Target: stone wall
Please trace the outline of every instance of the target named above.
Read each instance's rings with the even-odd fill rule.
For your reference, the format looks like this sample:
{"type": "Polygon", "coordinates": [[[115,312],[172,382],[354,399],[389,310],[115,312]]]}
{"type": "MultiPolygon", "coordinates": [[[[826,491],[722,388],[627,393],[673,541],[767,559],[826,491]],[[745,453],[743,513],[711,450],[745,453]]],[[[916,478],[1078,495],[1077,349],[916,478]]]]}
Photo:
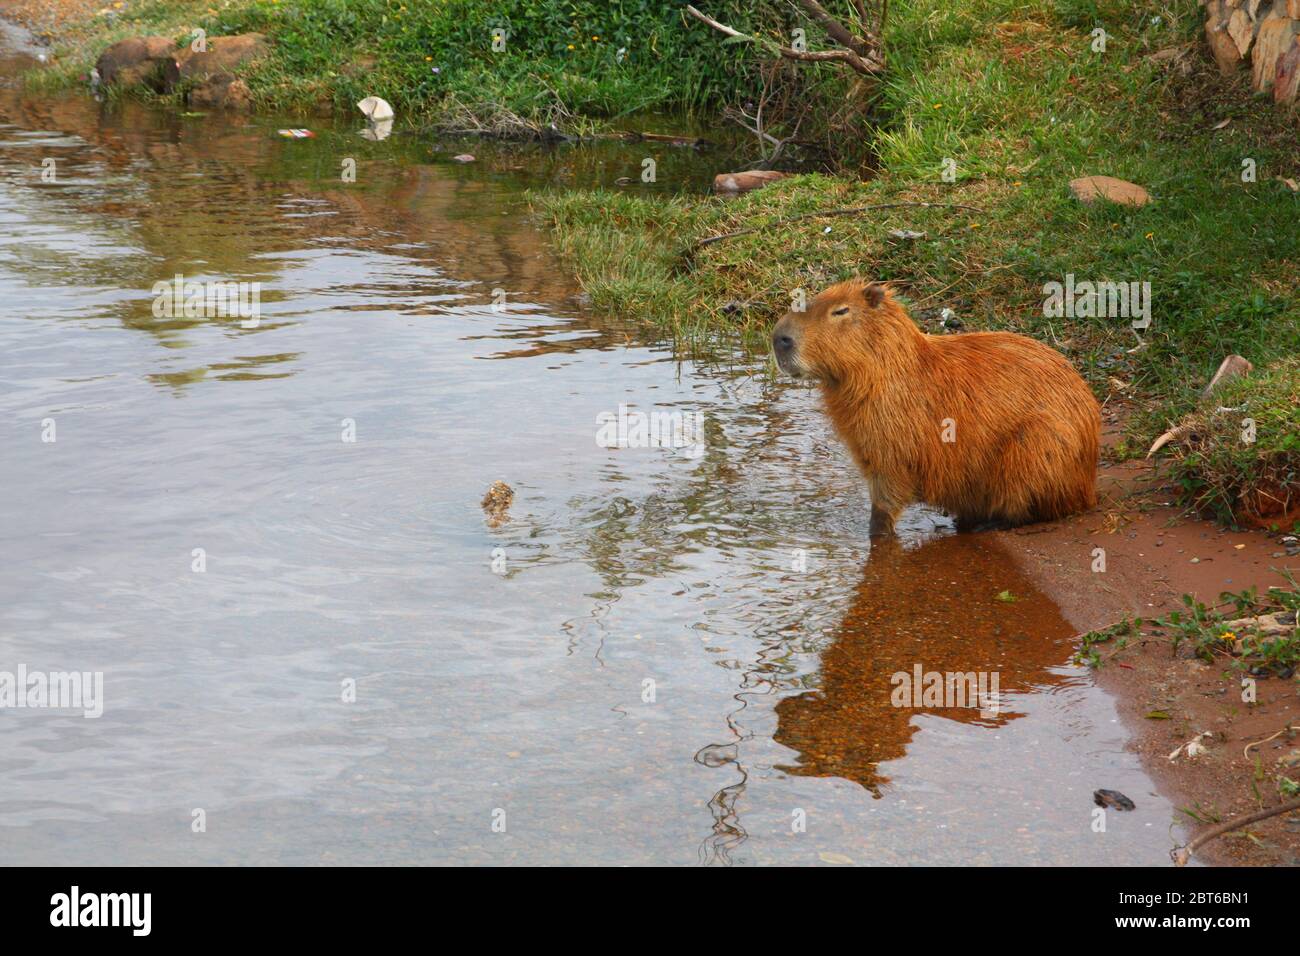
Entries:
{"type": "Polygon", "coordinates": [[[1251,69],[1253,87],[1258,92],[1271,93],[1276,103],[1297,103],[1297,81],[1300,77],[1300,0],[1206,0],[1206,37],[1218,66],[1225,75],[1244,68],[1251,69]]]}

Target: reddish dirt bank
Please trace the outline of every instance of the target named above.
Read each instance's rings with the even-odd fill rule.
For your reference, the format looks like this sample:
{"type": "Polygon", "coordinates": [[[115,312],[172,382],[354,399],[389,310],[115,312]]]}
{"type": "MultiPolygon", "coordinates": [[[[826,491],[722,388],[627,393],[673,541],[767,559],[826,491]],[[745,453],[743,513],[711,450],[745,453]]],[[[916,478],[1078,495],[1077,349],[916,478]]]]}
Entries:
{"type": "MultiPolygon", "coordinates": [[[[1039,586],[1057,602],[1067,620],[1082,633],[1112,624],[1129,615],[1151,619],[1182,607],[1181,595],[1190,593],[1207,605],[1218,604],[1220,592],[1285,585],[1278,568],[1300,573],[1300,557],[1288,557],[1276,537],[1260,532],[1230,532],[1169,505],[1173,496],[1157,471],[1142,461],[1102,467],[1099,509],[1070,519],[997,533],[1000,539],[1039,586]],[[1105,549],[1106,572],[1093,572],[1093,549],[1105,549]]],[[[1184,646],[1175,657],[1168,637],[1146,636],[1119,650],[1112,644],[1100,645],[1099,683],[1117,696],[1123,717],[1134,734],[1133,747],[1163,791],[1181,809],[1194,811],[1202,822],[1187,819],[1195,835],[1213,824],[1282,803],[1272,778],[1279,761],[1300,747],[1300,734],[1284,733],[1243,753],[1248,744],[1263,740],[1291,725],[1300,728],[1300,694],[1295,680],[1257,677],[1257,704],[1242,704],[1239,677],[1226,674],[1223,665],[1202,663],[1184,646]],[[1211,732],[1207,751],[1193,759],[1169,760],[1170,753],[1203,731],[1211,732]],[[1152,711],[1170,715],[1168,719],[1147,719],[1152,711]]],[[[1210,864],[1300,865],[1300,813],[1289,813],[1246,827],[1245,834],[1229,833],[1206,845],[1194,858],[1210,864]]],[[[1107,412],[1107,439],[1117,436],[1119,415],[1107,412]]]]}
{"type": "Polygon", "coordinates": [[[102,10],[125,9],[125,4],[120,4],[114,9],[113,0],[0,0],[0,15],[24,25],[39,37],[48,38],[72,26],[93,19],[102,10]]]}

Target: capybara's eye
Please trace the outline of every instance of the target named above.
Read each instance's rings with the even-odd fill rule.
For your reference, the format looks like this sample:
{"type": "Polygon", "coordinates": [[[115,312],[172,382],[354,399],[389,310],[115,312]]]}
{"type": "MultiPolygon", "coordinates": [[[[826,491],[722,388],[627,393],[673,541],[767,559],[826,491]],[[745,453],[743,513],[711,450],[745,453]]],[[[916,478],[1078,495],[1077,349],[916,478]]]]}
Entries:
{"type": "Polygon", "coordinates": [[[840,316],[849,314],[850,309],[847,305],[835,310],[831,314],[834,316],[840,316]]]}

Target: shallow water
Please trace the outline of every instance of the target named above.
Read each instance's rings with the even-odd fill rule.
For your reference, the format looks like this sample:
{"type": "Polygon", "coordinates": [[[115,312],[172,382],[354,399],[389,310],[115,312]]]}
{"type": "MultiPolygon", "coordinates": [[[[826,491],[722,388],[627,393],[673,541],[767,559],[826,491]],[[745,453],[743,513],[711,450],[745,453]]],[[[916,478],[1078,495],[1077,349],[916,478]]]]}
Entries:
{"type": "MultiPolygon", "coordinates": [[[[104,715],[0,709],[0,854],[10,863],[1165,863],[1173,813],[1128,753],[1113,703],[1069,662],[1071,628],[990,539],[954,535],[938,515],[910,513],[902,539],[868,552],[866,494],[806,390],[774,382],[741,355],[684,363],[652,332],[588,316],[520,199],[523,186],[545,180],[582,186],[636,173],[643,147],[553,151],[470,145],[482,162],[458,167],[445,158],[467,147],[403,136],[367,143],[352,126],[315,123],[316,139],[289,141],[275,133],[304,119],[191,117],[74,97],[26,97],[11,86],[0,92],[0,564],[0,669],[103,671],[104,715]],[[262,282],[261,326],[244,329],[237,318],[155,318],[152,286],[175,276],[262,282]],[[598,447],[597,416],[622,405],[705,414],[704,450],[598,447]],[[1002,712],[892,707],[892,673],[923,671],[998,671],[1002,712]],[[1093,832],[1092,789],[1121,789],[1139,805],[1093,832]],[[509,521],[489,527],[478,502],[497,478],[517,489],[509,521]],[[340,183],[340,163],[356,158],[357,183],[340,183]],[[53,158],[58,181],[41,182],[42,160],[53,158]]],[[[707,183],[708,157],[668,153],[660,188],[707,183]]]]}

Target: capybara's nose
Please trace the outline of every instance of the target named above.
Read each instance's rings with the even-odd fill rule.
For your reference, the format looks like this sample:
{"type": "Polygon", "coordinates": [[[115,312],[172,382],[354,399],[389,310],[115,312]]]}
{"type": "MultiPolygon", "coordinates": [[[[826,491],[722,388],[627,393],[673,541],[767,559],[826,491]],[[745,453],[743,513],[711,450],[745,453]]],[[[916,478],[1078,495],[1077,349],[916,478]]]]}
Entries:
{"type": "Polygon", "coordinates": [[[773,329],[772,338],[773,349],[778,356],[788,354],[793,350],[795,341],[791,333],[792,329],[786,317],[779,321],[773,329]]]}

